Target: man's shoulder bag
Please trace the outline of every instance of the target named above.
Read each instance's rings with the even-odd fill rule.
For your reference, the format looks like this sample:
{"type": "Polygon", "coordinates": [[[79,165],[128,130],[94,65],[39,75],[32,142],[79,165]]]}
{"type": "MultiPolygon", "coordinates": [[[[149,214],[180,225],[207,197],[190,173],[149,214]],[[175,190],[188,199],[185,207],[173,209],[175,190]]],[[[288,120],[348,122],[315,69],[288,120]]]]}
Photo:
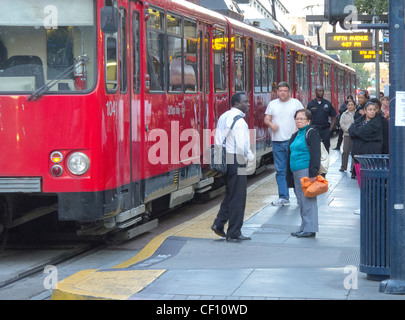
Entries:
{"type": "Polygon", "coordinates": [[[227,173],[226,149],[226,140],[229,135],[231,132],[237,120],[238,120],[243,117],[239,115],[234,117],[233,122],[229,130],[222,143],[222,145],[218,145],[214,144],[211,148],[211,156],[210,169],[224,175],[227,173]]]}

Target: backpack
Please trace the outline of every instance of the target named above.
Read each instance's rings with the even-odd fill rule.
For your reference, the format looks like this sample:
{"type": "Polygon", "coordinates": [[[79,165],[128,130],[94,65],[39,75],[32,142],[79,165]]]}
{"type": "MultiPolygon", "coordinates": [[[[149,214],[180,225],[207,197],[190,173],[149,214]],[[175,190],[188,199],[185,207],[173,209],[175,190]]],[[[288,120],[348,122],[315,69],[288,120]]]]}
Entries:
{"type": "MultiPolygon", "coordinates": [[[[320,165],[319,174],[325,174],[328,172],[329,162],[329,154],[324,145],[322,141],[320,143],[321,146],[320,151],[321,149],[320,165]]],[[[305,135],[305,141],[309,151],[308,139],[308,135],[310,130],[316,130],[312,128],[308,128],[305,135]]]]}

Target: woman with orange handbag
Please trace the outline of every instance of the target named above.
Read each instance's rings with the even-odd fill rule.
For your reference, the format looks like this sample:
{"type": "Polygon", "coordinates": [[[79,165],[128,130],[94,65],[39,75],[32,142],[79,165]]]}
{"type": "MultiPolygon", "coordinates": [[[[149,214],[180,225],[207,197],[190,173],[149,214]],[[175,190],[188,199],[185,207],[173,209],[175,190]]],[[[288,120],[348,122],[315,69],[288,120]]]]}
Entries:
{"type": "Polygon", "coordinates": [[[294,187],[297,199],[300,209],[301,221],[301,225],[298,231],[290,234],[299,238],[306,237],[314,237],[319,230],[318,225],[318,214],[317,197],[305,197],[301,185],[301,179],[304,177],[309,177],[310,181],[314,182],[317,178],[320,167],[321,148],[320,150],[321,138],[316,130],[309,130],[306,140],[306,132],[310,126],[312,115],[310,111],[306,109],[302,109],[297,111],[294,117],[298,131],[291,136],[289,143],[287,178],[288,187],[294,187]]]}

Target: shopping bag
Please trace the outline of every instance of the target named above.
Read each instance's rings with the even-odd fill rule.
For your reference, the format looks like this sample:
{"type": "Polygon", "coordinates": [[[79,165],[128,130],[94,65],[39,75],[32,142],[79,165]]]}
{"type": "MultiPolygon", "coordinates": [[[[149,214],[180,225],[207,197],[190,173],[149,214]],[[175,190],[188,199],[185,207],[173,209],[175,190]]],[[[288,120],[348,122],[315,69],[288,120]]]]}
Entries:
{"type": "Polygon", "coordinates": [[[303,177],[301,180],[302,189],[305,197],[315,197],[328,191],[328,182],[325,178],[320,175],[318,175],[316,180],[312,183],[308,177],[303,177]]]}

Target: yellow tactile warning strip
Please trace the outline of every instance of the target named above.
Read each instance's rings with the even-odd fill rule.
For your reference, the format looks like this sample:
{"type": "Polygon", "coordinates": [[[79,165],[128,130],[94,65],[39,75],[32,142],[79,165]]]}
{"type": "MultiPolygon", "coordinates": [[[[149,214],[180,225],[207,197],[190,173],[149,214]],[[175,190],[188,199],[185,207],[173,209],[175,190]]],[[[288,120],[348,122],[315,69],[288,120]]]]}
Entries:
{"type": "Polygon", "coordinates": [[[137,292],[141,290],[148,284],[152,282],[166,271],[164,270],[135,270],[99,271],[95,269],[90,270],[83,270],[69,277],[58,283],[52,294],[52,300],[121,300],[125,300],[137,292]]]}
{"type": "MultiPolygon", "coordinates": [[[[211,226],[217,214],[220,205],[219,204],[206,212],[189,221],[183,223],[157,236],[151,241],[134,257],[117,265],[111,269],[105,271],[101,271],[96,269],[90,270],[83,270],[57,283],[52,295],[52,300],[74,300],[105,299],[124,300],[128,298],[141,290],[147,285],[151,283],[167,270],[117,270],[126,268],[152,256],[154,253],[167,238],[171,236],[212,239],[219,238],[211,231],[211,226]]],[[[277,186],[275,182],[275,174],[272,174],[259,182],[250,186],[248,190],[247,204],[244,219],[246,220],[269,204],[269,197],[277,194],[277,186]]]]}

